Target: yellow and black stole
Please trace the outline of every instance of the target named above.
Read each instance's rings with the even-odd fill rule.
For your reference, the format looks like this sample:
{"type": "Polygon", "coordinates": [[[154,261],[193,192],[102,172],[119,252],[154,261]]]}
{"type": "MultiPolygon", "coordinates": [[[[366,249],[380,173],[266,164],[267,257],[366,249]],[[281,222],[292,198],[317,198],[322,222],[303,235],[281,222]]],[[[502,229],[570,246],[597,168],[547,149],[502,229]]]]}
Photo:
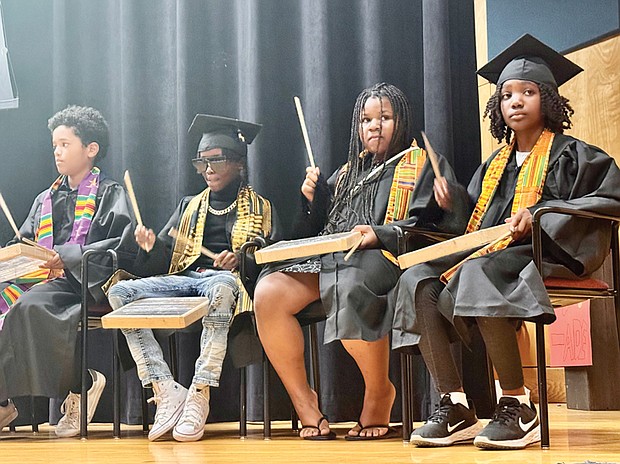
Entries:
{"type": "MultiPolygon", "coordinates": [[[[412,143],[413,149],[405,154],[398,163],[395,168],[394,175],[390,191],[384,224],[388,224],[397,221],[405,219],[409,211],[409,203],[415,188],[417,180],[423,168],[427,158],[427,154],[425,150],[417,146],[415,139],[412,143]]],[[[397,260],[391,253],[386,250],[382,250],[384,256],[397,265],[397,260]]]]}
{"type": "MultiPolygon", "coordinates": [[[[519,172],[511,212],[512,216],[520,209],[533,206],[540,200],[545,182],[551,148],[555,134],[548,130],[544,129],[532,150],[525,160],[519,172]]],[[[480,226],[495,193],[500,180],[503,174],[510,156],[513,150],[515,141],[513,140],[511,144],[502,148],[489,165],[482,182],[482,190],[470,219],[465,233],[470,233],[479,230],[480,226]]],[[[444,283],[448,282],[465,261],[496,251],[504,249],[512,242],[512,238],[508,236],[497,240],[481,248],[442,274],[441,279],[444,283]]]]}
{"type": "MultiPolygon", "coordinates": [[[[209,201],[210,188],[206,188],[203,192],[192,199],[183,213],[178,230],[179,238],[184,236],[185,240],[176,240],[173,249],[169,273],[177,273],[186,269],[198,258],[203,241],[204,227],[209,201]],[[192,228],[192,218],[197,214],[197,220],[192,228]]],[[[232,251],[237,252],[246,241],[251,240],[260,235],[266,237],[270,235],[272,226],[271,218],[272,218],[270,202],[259,195],[249,186],[245,186],[240,189],[237,198],[237,206],[236,219],[231,233],[232,251]]],[[[251,302],[244,289],[242,284],[237,274],[237,281],[239,288],[239,295],[237,311],[245,311],[253,309],[251,302]]]]}

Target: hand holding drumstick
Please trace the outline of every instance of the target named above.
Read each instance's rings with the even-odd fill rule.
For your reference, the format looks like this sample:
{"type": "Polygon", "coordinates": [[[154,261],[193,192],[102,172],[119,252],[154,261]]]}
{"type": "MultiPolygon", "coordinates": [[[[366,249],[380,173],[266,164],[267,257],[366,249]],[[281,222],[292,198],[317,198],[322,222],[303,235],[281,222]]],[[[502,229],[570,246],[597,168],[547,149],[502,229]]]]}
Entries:
{"type": "Polygon", "coordinates": [[[447,211],[451,211],[452,207],[452,200],[449,185],[445,177],[442,176],[439,166],[438,158],[425,133],[421,132],[426,148],[427,154],[435,176],[434,183],[434,197],[439,207],[447,211]]]}
{"type": "MultiPolygon", "coordinates": [[[[201,245],[200,250],[202,254],[212,259],[215,267],[227,270],[234,270],[238,265],[238,260],[237,255],[233,252],[226,249],[218,254],[201,245]]],[[[183,244],[187,243],[188,239],[187,237],[180,236],[175,228],[171,228],[168,235],[179,241],[183,244]]]]}

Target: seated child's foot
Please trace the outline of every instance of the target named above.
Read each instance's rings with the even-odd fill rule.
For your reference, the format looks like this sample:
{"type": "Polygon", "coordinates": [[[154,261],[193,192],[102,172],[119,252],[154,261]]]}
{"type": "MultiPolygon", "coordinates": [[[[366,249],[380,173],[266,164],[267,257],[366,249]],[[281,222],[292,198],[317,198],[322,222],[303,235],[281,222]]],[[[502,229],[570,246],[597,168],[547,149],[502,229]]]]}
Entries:
{"type": "Polygon", "coordinates": [[[153,441],[158,439],[172,429],[177,423],[183,411],[184,406],[188,390],[180,384],[171,379],[153,382],[154,397],[149,400],[155,402],[157,406],[153,425],[148,436],[149,441],[153,441]]]}
{"type": "Polygon", "coordinates": [[[460,402],[451,398],[455,393],[447,393],[442,396],[439,406],[435,411],[428,419],[426,423],[412,432],[410,439],[410,443],[419,446],[449,446],[456,443],[469,442],[473,440],[482,429],[483,425],[479,422],[472,402],[465,399],[465,394],[461,393],[462,397],[460,402]],[[462,403],[467,401],[467,407],[462,403]]]}
{"type": "Polygon", "coordinates": [[[368,437],[369,439],[373,437],[376,439],[387,435],[390,431],[389,424],[390,414],[396,395],[395,387],[390,383],[386,386],[385,391],[377,392],[373,395],[367,391],[365,393],[363,409],[357,424],[347,434],[346,439],[368,437]]]}
{"type": "Polygon", "coordinates": [[[209,404],[210,394],[209,386],[198,390],[194,384],[189,389],[181,416],[173,431],[173,436],[175,440],[184,442],[200,440],[204,433],[204,429],[210,408],[209,404]]]}
{"type": "MultiPolygon", "coordinates": [[[[80,431],[80,394],[70,392],[61,406],[61,411],[65,414],[59,421],[55,429],[55,434],[60,437],[70,437],[77,436],[80,431]]],[[[103,374],[91,369],[88,369],[92,379],[92,385],[87,393],[87,425],[91,422],[107,380],[103,374]]]]}
{"type": "Polygon", "coordinates": [[[517,398],[505,396],[500,399],[490,422],[475,439],[474,443],[477,447],[489,449],[520,449],[524,448],[528,445],[540,441],[540,428],[537,413],[534,405],[530,401],[530,404],[521,403],[517,398]]]}

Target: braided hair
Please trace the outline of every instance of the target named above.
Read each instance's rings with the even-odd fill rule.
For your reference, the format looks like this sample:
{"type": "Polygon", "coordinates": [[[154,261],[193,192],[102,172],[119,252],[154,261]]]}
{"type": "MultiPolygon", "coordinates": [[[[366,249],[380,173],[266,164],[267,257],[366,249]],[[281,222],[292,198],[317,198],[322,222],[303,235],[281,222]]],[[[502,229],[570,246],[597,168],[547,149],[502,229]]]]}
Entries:
{"type": "MultiPolygon", "coordinates": [[[[543,115],[545,128],[555,133],[563,133],[563,131],[572,127],[572,123],[570,118],[574,113],[568,99],[560,95],[557,90],[546,84],[537,84],[540,90],[541,110],[543,115]]],[[[513,132],[511,128],[507,126],[502,115],[501,108],[501,86],[498,86],[495,92],[488,101],[484,113],[483,117],[490,116],[490,131],[493,137],[501,143],[504,139],[509,144],[513,132]]]]}
{"type": "Polygon", "coordinates": [[[334,198],[329,212],[328,221],[323,233],[343,232],[358,224],[375,224],[372,214],[374,202],[382,172],[385,168],[385,162],[392,156],[408,147],[413,136],[413,119],[412,110],[407,98],[401,90],[391,84],[379,83],[363,90],[358,96],[353,111],[347,162],[340,173],[334,198]],[[385,155],[382,160],[375,160],[375,154],[369,153],[366,148],[361,146],[360,133],[360,126],[365,104],[371,98],[377,98],[381,103],[383,112],[383,98],[387,98],[393,108],[394,130],[385,155]],[[374,165],[380,167],[379,175],[365,181],[362,186],[361,191],[355,188],[358,183],[363,172],[374,165]],[[352,206],[352,199],[357,194],[361,195],[361,207],[356,211],[352,206]]]}

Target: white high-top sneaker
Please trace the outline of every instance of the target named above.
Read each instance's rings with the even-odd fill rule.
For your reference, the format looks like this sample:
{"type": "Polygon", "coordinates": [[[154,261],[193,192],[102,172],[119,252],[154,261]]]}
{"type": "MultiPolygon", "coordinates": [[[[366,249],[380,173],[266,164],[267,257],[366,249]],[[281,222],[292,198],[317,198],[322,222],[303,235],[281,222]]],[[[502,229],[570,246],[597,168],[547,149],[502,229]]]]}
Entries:
{"type": "MultiPolygon", "coordinates": [[[[55,434],[60,437],[72,437],[78,435],[80,431],[80,395],[75,393],[70,392],[61,406],[61,411],[64,415],[59,421],[55,429],[55,434]]],[[[94,415],[102,393],[106,384],[106,377],[101,373],[92,369],[88,369],[92,379],[92,387],[87,391],[88,405],[87,424],[90,423],[94,415]]]]}
{"type": "Polygon", "coordinates": [[[153,383],[154,396],[148,402],[155,402],[157,407],[153,425],[149,433],[148,438],[150,441],[154,441],[166,433],[174,427],[182,413],[187,393],[187,389],[172,379],[165,380],[153,383]]]}
{"type": "Polygon", "coordinates": [[[173,431],[173,436],[176,441],[197,441],[204,435],[204,428],[210,409],[209,405],[210,393],[208,386],[198,391],[193,384],[188,393],[182,415],[173,431]]]}

